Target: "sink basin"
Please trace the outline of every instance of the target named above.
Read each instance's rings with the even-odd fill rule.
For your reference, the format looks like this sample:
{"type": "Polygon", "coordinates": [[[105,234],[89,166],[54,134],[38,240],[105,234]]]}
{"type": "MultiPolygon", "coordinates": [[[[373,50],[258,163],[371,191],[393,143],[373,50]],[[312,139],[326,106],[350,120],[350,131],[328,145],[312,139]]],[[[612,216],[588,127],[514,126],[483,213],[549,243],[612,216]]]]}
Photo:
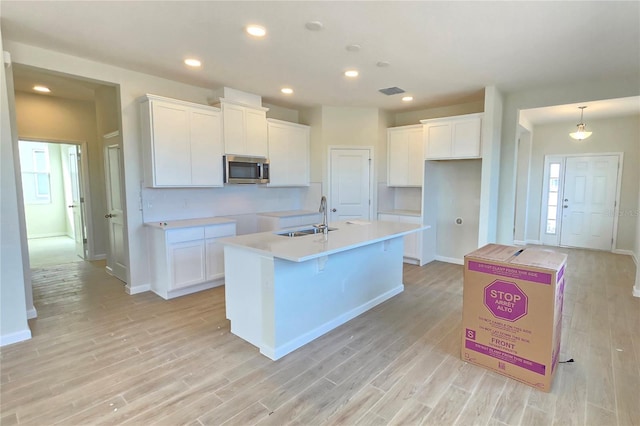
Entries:
{"type": "MultiPolygon", "coordinates": [[[[288,237],[299,237],[307,235],[321,234],[323,232],[322,229],[311,227],[313,228],[308,228],[296,230],[281,232],[277,233],[277,235],[288,237]]],[[[328,227],[328,232],[332,231],[338,228],[332,228],[328,227]]]]}

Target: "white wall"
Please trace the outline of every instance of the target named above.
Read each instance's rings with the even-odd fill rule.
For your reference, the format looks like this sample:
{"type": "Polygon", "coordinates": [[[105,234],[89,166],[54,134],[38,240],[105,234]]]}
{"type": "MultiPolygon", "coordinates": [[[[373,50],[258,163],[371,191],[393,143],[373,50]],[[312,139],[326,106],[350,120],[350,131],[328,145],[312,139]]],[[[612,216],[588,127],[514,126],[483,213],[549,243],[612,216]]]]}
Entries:
{"type": "Polygon", "coordinates": [[[631,76],[621,76],[591,81],[581,81],[570,84],[565,84],[549,87],[536,88],[507,94],[504,99],[500,160],[499,194],[497,225],[497,242],[504,244],[513,244],[514,213],[515,209],[515,171],[516,167],[515,148],[517,137],[518,114],[519,110],[533,108],[586,102],[591,101],[626,97],[640,95],[637,75],[631,76]]]}
{"type": "MultiPolygon", "coordinates": [[[[1,193],[0,202],[0,232],[0,346],[22,341],[30,338],[31,334],[27,321],[27,311],[33,308],[33,302],[26,299],[26,293],[31,294],[30,276],[25,276],[25,269],[28,269],[28,255],[25,260],[25,237],[26,231],[20,221],[20,206],[22,200],[17,189],[19,180],[16,174],[20,172],[13,165],[17,163],[17,134],[15,122],[15,117],[11,113],[13,109],[13,82],[11,68],[6,66],[3,60],[3,65],[0,70],[0,189],[1,193]],[[22,266],[26,262],[27,268],[22,266]]],[[[0,52],[4,52],[1,31],[0,33],[0,52]]]]}
{"type": "Polygon", "coordinates": [[[549,124],[534,125],[531,156],[530,192],[528,200],[528,240],[539,240],[544,156],[552,154],[574,154],[623,152],[624,156],[618,224],[617,243],[616,249],[632,251],[635,245],[636,219],[634,213],[638,202],[637,185],[639,174],[637,159],[640,148],[640,115],[602,119],[589,119],[586,124],[593,133],[591,137],[582,141],[574,141],[567,134],[575,129],[575,121],[549,124]]]}
{"type": "MultiPolygon", "coordinates": [[[[640,298],[640,177],[639,175],[638,184],[638,204],[636,212],[635,210],[636,220],[636,230],[635,243],[634,258],[636,266],[636,274],[635,285],[633,291],[633,295],[640,298]]],[[[638,164],[640,164],[640,153],[639,151],[638,160],[638,164]]]]}
{"type": "Polygon", "coordinates": [[[445,117],[475,113],[479,113],[484,111],[484,93],[481,93],[477,101],[457,104],[445,106],[428,108],[424,109],[400,112],[396,113],[393,127],[416,124],[420,124],[420,120],[445,117]]]}
{"type": "Polygon", "coordinates": [[[514,241],[522,244],[526,244],[527,227],[528,221],[527,210],[527,206],[530,190],[530,173],[531,141],[532,137],[531,132],[523,128],[518,139],[517,164],[517,180],[516,213],[515,222],[514,241]]]}

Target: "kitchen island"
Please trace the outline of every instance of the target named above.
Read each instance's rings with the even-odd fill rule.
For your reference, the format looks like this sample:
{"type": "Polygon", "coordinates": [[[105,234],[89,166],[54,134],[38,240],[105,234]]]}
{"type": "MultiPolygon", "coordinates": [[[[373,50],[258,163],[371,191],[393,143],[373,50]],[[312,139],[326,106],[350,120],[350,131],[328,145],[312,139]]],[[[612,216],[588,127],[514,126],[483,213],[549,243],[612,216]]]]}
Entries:
{"type": "Polygon", "coordinates": [[[421,225],[378,221],[368,222],[354,220],[331,223],[329,233],[310,234],[275,231],[219,239],[224,248],[226,314],[231,323],[231,332],[259,348],[261,353],[274,360],[283,356],[403,291],[402,275],[403,267],[403,236],[429,228],[421,225]]]}

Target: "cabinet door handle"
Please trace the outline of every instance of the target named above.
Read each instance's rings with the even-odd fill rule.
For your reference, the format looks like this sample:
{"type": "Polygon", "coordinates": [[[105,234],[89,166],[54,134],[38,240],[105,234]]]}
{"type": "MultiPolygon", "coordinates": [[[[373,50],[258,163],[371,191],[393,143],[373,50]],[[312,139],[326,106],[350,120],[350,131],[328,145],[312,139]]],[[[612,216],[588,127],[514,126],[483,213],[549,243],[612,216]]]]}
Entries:
{"type": "Polygon", "coordinates": [[[338,210],[335,208],[334,208],[330,211],[335,212],[338,210]]]}
{"type": "Polygon", "coordinates": [[[104,217],[108,219],[111,218],[115,217],[115,215],[113,214],[105,214],[105,216],[104,217]]]}

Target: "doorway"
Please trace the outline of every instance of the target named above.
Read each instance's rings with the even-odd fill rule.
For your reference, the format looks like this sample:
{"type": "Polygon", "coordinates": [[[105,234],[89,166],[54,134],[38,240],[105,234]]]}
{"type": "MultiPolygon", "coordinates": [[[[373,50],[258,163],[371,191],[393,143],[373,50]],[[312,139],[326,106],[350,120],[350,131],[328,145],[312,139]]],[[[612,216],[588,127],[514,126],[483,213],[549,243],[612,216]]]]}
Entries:
{"type": "Polygon", "coordinates": [[[545,157],[543,189],[543,201],[541,209],[540,241],[544,244],[550,245],[612,251],[615,246],[617,230],[617,216],[615,212],[619,204],[622,167],[622,153],[597,155],[558,155],[545,157]]]}
{"type": "Polygon", "coordinates": [[[329,147],[329,221],[356,219],[370,220],[373,215],[373,209],[372,196],[373,192],[372,179],[372,168],[373,148],[367,147],[329,147]]]}
{"type": "Polygon", "coordinates": [[[30,262],[32,267],[39,267],[85,260],[88,256],[87,243],[87,230],[83,173],[83,144],[29,140],[19,140],[19,150],[24,206],[30,262]]]}

